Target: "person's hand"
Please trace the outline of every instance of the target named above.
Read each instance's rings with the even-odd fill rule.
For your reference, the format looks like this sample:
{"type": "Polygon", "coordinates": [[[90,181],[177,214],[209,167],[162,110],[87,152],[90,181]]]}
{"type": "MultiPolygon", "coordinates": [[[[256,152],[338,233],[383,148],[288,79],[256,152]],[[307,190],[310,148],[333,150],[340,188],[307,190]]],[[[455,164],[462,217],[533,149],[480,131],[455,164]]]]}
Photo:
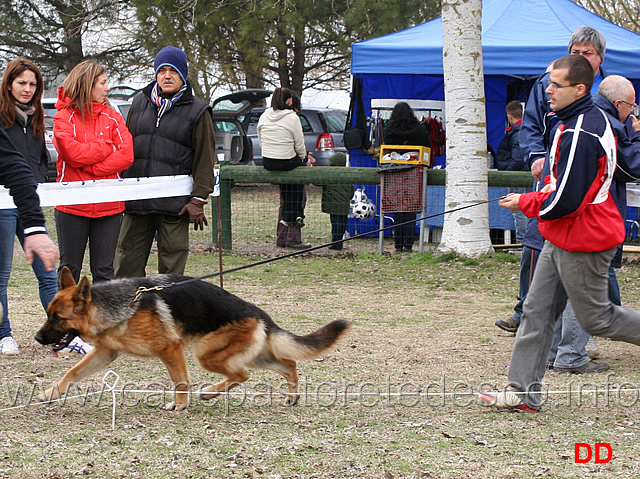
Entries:
{"type": "Polygon", "coordinates": [[[505,207],[512,211],[515,211],[519,209],[519,202],[520,194],[510,193],[504,197],[499,200],[499,206],[505,207]]]}
{"type": "Polygon", "coordinates": [[[24,250],[26,259],[29,264],[33,264],[35,254],[37,254],[42,261],[47,271],[52,271],[56,262],[59,258],[59,250],[55,243],[51,240],[47,234],[42,233],[26,236],[24,239],[24,250]]]}
{"type": "Polygon", "coordinates": [[[179,215],[188,214],[189,222],[194,224],[194,230],[203,230],[205,225],[209,225],[208,224],[204,211],[204,206],[207,202],[195,198],[191,198],[187,204],[179,211],[179,215]]]}
{"type": "Polygon", "coordinates": [[[542,178],[541,177],[544,165],[545,158],[544,157],[540,157],[533,162],[531,166],[531,172],[533,177],[538,181],[542,178]]]}
{"type": "Polygon", "coordinates": [[[640,131],[640,120],[634,115],[630,115],[631,120],[632,124],[632,128],[634,132],[639,131],[640,131]]]}
{"type": "Polygon", "coordinates": [[[306,166],[312,166],[316,161],[311,152],[309,152],[308,151],[307,156],[306,166]]]}

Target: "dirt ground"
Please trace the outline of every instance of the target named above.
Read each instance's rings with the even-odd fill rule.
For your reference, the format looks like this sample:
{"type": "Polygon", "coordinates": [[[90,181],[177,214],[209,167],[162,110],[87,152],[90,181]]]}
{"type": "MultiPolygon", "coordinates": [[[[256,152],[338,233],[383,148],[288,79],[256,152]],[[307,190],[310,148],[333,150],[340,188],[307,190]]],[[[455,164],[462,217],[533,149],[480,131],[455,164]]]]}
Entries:
{"type": "MultiPolygon", "coordinates": [[[[639,477],[638,415],[639,349],[633,345],[597,339],[605,361],[612,366],[611,374],[583,377],[548,373],[544,385],[551,391],[541,414],[499,413],[477,405],[476,392],[504,387],[514,337],[495,328],[494,320],[508,317],[515,300],[518,270],[517,255],[470,262],[431,262],[423,255],[360,256],[351,247],[343,254],[312,253],[225,277],[225,288],[267,310],[282,327],[304,334],[335,318],[350,320],[353,329],[337,350],[318,360],[300,364],[303,397],[296,408],[281,407],[282,379],[272,372],[255,371],[241,394],[207,403],[194,398],[192,406],[182,414],[160,411],[161,395],[138,392],[117,393],[114,430],[111,393],[69,400],[64,405],[28,405],[28,393],[58,379],[79,357],[55,357],[31,339],[43,320],[33,276],[18,256],[9,291],[12,325],[21,349],[20,356],[0,358],[0,478],[132,477],[159,478],[251,477],[280,478],[414,478],[639,477]],[[614,458],[606,463],[575,464],[575,443],[610,443],[614,458]]],[[[122,356],[110,367],[120,378],[116,389],[132,391],[171,388],[166,372],[160,362],[122,356]]],[[[629,261],[619,274],[625,304],[639,308],[640,265],[629,261]]],[[[189,274],[196,275],[217,265],[217,254],[190,259],[189,274]]],[[[79,384],[78,395],[103,387],[102,372],[79,384]]],[[[192,381],[199,385],[214,380],[209,375],[192,365],[192,381]]]]}

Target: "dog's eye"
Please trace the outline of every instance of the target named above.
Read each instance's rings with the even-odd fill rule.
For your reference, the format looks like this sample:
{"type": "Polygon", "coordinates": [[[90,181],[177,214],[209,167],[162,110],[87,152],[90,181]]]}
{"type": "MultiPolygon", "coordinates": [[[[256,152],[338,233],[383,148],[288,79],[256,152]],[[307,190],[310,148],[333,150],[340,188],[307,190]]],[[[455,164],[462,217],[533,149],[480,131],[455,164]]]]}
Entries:
{"type": "Polygon", "coordinates": [[[56,324],[66,320],[66,318],[62,317],[57,313],[54,313],[52,319],[55,325],[56,324]]]}

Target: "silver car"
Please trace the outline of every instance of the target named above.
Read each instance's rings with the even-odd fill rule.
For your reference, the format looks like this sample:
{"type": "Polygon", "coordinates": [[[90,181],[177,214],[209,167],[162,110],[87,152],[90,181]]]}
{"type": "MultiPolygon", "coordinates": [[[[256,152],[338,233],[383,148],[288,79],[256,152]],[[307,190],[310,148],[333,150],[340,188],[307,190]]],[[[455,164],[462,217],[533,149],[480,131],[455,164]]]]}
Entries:
{"type": "MultiPolygon", "coordinates": [[[[343,135],[348,111],[338,109],[322,108],[302,108],[300,115],[307,151],[312,153],[316,161],[314,166],[329,166],[329,158],[338,151],[347,152],[344,146],[343,135]]],[[[254,108],[244,117],[243,124],[246,131],[253,144],[253,164],[262,166],[262,154],[257,135],[257,123],[265,108],[254,108]]]]}

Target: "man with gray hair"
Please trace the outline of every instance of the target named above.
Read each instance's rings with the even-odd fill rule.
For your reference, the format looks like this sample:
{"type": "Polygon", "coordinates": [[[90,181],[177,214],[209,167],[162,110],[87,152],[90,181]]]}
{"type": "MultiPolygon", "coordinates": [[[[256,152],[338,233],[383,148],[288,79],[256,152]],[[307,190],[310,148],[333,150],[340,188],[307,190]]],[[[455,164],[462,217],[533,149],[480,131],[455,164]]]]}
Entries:
{"type": "MultiPolygon", "coordinates": [[[[521,128],[520,139],[521,148],[526,163],[528,163],[535,179],[539,180],[542,172],[546,152],[550,141],[549,136],[556,122],[554,113],[549,106],[549,98],[545,91],[548,85],[549,71],[539,78],[532,88],[526,107],[521,128]]],[[[606,47],[606,39],[600,32],[590,27],[582,26],[574,31],[569,40],[568,50],[571,55],[580,55],[585,57],[592,66],[594,73],[594,82],[590,94],[596,94],[600,84],[607,75],[601,65],[604,59],[606,47]]]]}
{"type": "MultiPolygon", "coordinates": [[[[549,69],[533,84],[526,106],[521,126],[519,144],[524,161],[529,167],[535,180],[534,191],[543,187],[540,181],[550,140],[551,132],[558,121],[555,112],[549,107],[549,97],[545,91],[549,84],[549,69]]],[[[506,320],[499,319],[494,324],[505,331],[515,333],[518,329],[522,312],[522,306],[527,295],[537,257],[543,246],[543,240],[538,231],[537,220],[532,219],[528,222],[523,242],[518,300],[511,317],[506,320]]],[[[606,48],[606,38],[598,31],[588,26],[581,26],[574,31],[569,40],[568,47],[569,54],[585,56],[594,71],[594,85],[590,91],[591,95],[597,93],[598,87],[607,74],[601,67],[606,48]]],[[[611,281],[615,283],[615,275],[611,281]]],[[[617,288],[617,283],[613,287],[617,288]]]]}
{"type": "Polygon", "coordinates": [[[600,32],[590,27],[582,26],[575,30],[570,38],[568,50],[571,55],[582,55],[589,61],[594,71],[594,84],[590,92],[593,94],[598,90],[600,84],[607,74],[602,72],[600,67],[604,59],[606,47],[606,39],[600,32]]]}

